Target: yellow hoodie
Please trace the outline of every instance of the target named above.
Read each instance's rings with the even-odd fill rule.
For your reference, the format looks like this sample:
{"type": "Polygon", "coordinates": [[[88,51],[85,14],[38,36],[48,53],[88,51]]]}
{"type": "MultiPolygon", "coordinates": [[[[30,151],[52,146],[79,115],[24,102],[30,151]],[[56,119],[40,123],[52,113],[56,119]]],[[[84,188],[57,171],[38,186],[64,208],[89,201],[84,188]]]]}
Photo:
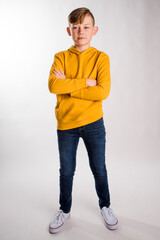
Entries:
{"type": "Polygon", "coordinates": [[[72,45],[68,50],[63,51],[59,52],[54,55],[54,61],[51,67],[50,73],[48,81],[48,85],[50,92],[56,94],[57,98],[57,103],[55,107],[55,114],[57,121],[57,128],[60,130],[65,130],[82,126],[93,122],[99,119],[103,116],[102,101],[108,97],[110,90],[111,85],[110,70],[110,64],[109,57],[104,51],[100,51],[93,47],[90,47],[82,52],[81,52],[72,45]],[[60,70],[61,67],[67,79],[60,79],[55,77],[53,70],[54,69],[60,70]],[[97,85],[92,87],[87,87],[86,79],[88,78],[97,80],[97,85]]]}

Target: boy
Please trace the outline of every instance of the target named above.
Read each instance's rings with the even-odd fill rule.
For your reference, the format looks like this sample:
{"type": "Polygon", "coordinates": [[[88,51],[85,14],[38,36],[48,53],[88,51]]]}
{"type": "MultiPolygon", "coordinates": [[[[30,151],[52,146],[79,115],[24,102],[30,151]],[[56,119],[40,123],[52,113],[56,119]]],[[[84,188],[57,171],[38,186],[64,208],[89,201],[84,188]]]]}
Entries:
{"type": "Polygon", "coordinates": [[[114,215],[110,205],[110,198],[105,160],[105,151],[106,133],[103,119],[102,100],[104,100],[109,96],[111,82],[110,77],[110,67],[109,58],[107,54],[90,46],[92,36],[96,35],[98,28],[95,24],[95,20],[93,15],[88,8],[77,8],[70,13],[68,17],[69,25],[67,28],[68,35],[72,37],[74,44],[68,50],[59,52],[55,54],[49,77],[48,84],[50,92],[56,94],[57,98],[57,103],[55,109],[55,113],[57,120],[57,127],[58,145],[60,161],[60,194],[59,199],[60,207],[49,227],[49,233],[58,233],[70,215],[72,200],[72,186],[76,163],[76,154],[79,138],[82,138],[88,153],[90,167],[94,177],[96,190],[102,215],[108,229],[116,229],[118,226],[118,220],[114,215]]]}

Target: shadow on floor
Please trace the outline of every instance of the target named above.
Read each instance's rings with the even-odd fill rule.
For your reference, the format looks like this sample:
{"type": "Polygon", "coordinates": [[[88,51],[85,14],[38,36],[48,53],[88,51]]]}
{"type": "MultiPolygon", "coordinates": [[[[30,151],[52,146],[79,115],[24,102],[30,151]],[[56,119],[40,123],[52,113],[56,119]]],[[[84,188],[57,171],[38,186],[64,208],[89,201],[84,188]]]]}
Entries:
{"type": "Polygon", "coordinates": [[[64,234],[67,240],[71,236],[76,238],[76,240],[87,240],[104,239],[108,238],[110,240],[135,240],[143,240],[141,239],[150,240],[159,240],[160,232],[160,228],[147,224],[130,219],[119,216],[117,216],[119,220],[119,228],[116,230],[108,230],[105,226],[103,219],[102,217],[100,221],[100,224],[94,224],[73,216],[72,215],[68,222],[64,225],[63,229],[58,234],[60,238],[60,235],[64,236],[64,234]]]}

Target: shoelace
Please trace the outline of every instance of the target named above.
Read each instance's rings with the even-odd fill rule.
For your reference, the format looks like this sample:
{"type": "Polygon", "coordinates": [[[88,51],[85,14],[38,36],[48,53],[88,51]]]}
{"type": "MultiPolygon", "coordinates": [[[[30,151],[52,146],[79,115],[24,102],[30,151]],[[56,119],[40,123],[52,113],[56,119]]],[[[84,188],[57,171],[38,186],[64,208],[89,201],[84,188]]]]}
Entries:
{"type": "Polygon", "coordinates": [[[115,217],[113,213],[113,210],[111,208],[107,208],[107,212],[105,211],[104,210],[104,214],[106,218],[108,214],[109,215],[113,217],[115,217]]]}
{"type": "Polygon", "coordinates": [[[64,218],[63,211],[61,210],[59,210],[55,217],[55,221],[58,223],[63,222],[64,218]]]}
{"type": "Polygon", "coordinates": [[[108,208],[108,214],[112,216],[115,216],[113,214],[113,210],[110,208],[108,208]]]}

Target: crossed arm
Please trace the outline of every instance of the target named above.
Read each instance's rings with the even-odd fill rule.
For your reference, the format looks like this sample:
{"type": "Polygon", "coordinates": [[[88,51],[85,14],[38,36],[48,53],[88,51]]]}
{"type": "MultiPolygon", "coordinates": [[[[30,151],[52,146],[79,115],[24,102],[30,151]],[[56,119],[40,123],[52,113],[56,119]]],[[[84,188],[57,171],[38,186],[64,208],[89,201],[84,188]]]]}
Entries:
{"type": "Polygon", "coordinates": [[[68,94],[72,97],[89,100],[95,101],[98,100],[103,100],[107,98],[109,94],[111,85],[110,72],[110,68],[109,57],[106,55],[104,55],[100,65],[99,66],[98,70],[97,79],[84,79],[86,78],[78,79],[66,79],[66,77],[62,69],[64,67],[63,66],[60,61],[55,55],[55,59],[57,61],[53,64],[50,72],[49,83],[49,88],[52,93],[61,94],[68,94]],[[60,69],[59,71],[55,68],[57,67],[60,69]],[[56,65],[55,63],[59,63],[56,65]]]}
{"type": "MultiPolygon", "coordinates": [[[[56,69],[53,70],[53,72],[56,78],[65,79],[66,79],[66,77],[61,68],[60,67],[60,71],[59,71],[56,69]]],[[[96,86],[97,84],[97,80],[95,79],[86,79],[86,82],[87,86],[92,87],[92,86],[96,86]]]]}

